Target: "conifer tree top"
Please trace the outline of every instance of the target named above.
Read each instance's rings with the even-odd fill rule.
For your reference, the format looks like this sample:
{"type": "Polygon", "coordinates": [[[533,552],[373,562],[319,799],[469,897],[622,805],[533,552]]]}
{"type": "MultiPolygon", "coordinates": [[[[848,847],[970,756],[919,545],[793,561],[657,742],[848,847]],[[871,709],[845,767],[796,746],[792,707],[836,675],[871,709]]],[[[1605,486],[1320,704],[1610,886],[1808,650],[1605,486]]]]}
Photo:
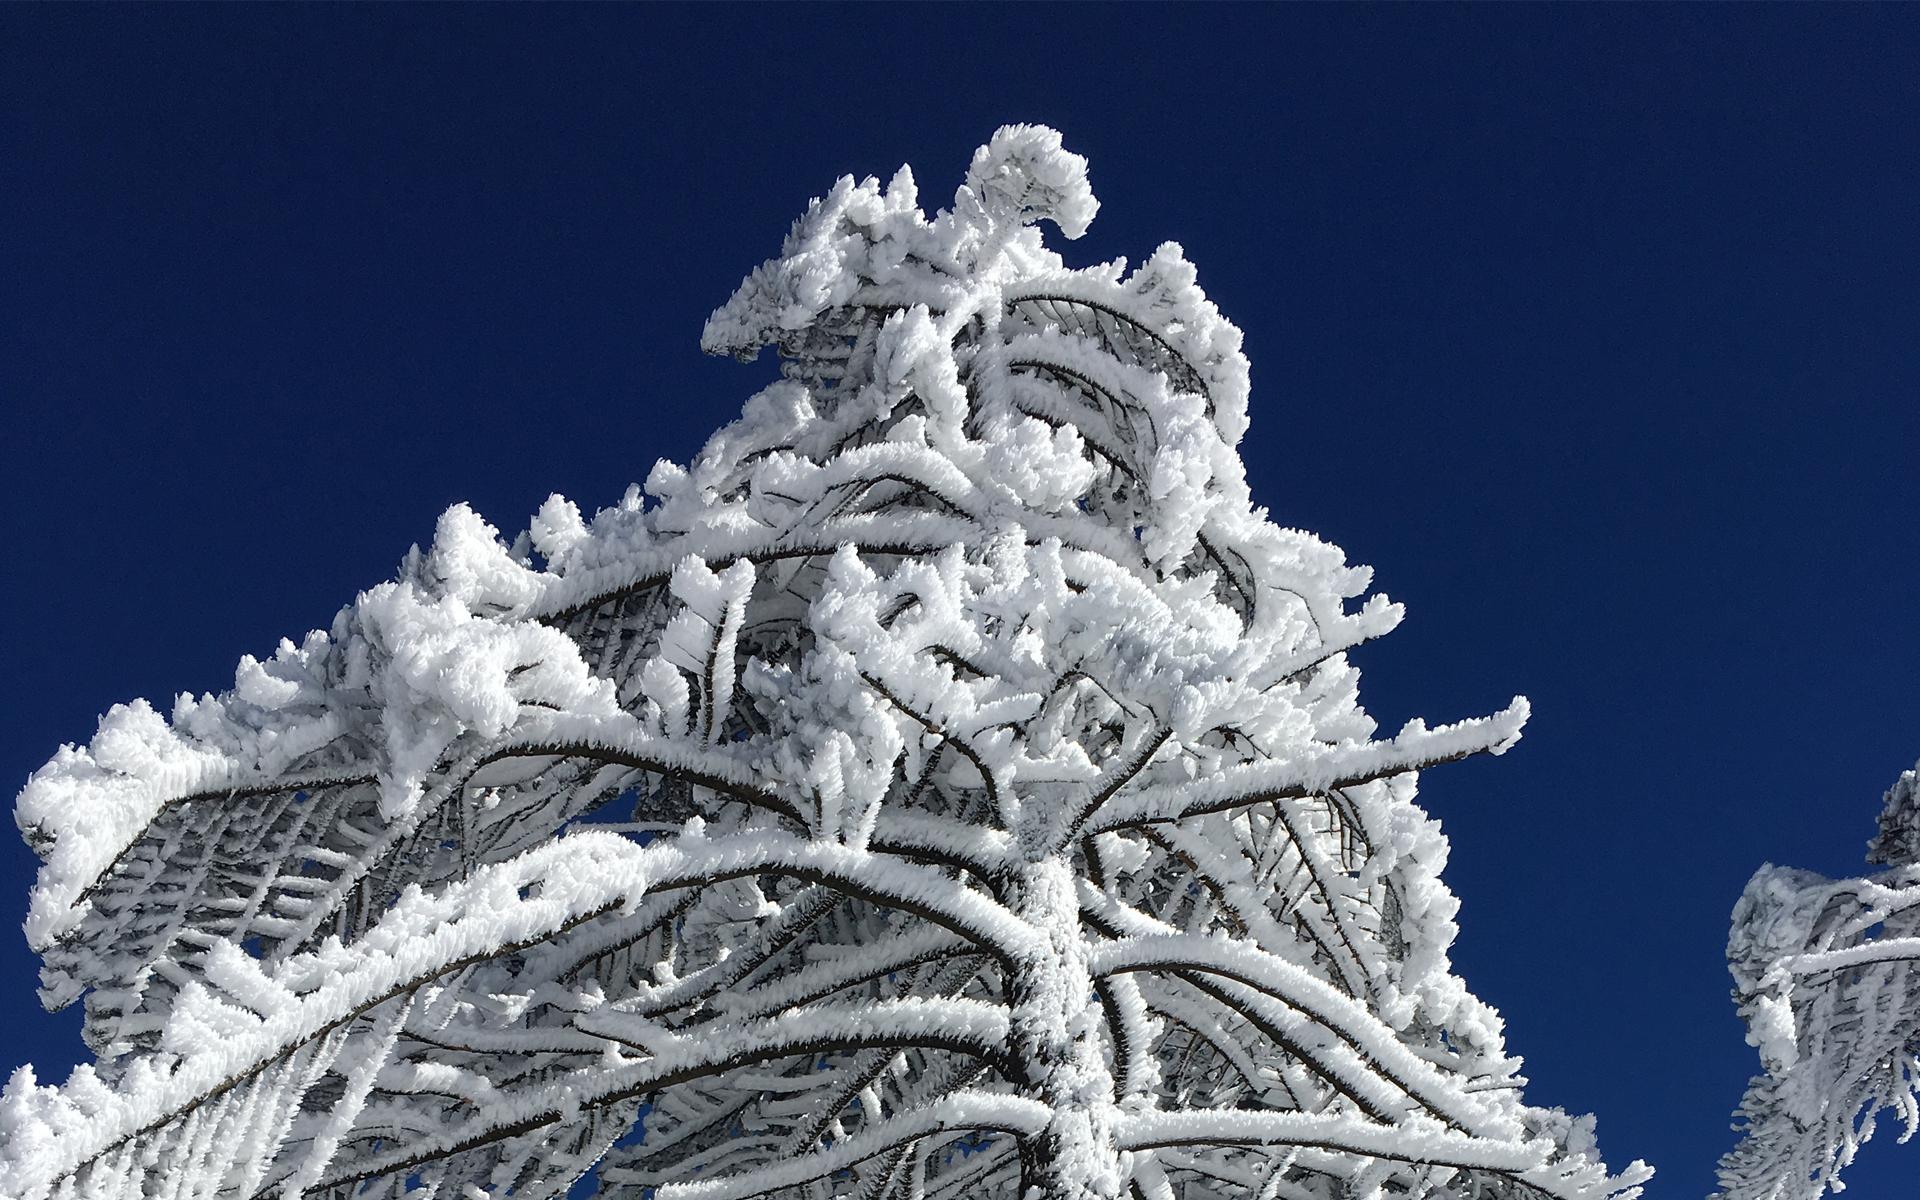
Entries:
{"type": "Polygon", "coordinates": [[[926,216],[911,176],[837,183],[706,325],[706,349],[748,357],[773,346],[783,372],[685,466],[667,462],[592,518],[556,495],[510,543],[464,505],[442,516],[432,545],[299,643],[240,663],[230,692],[112,709],[89,746],[64,748],[22,791],[15,815],[44,861],[28,924],[49,1005],[83,1001],[95,1062],[58,1088],[18,1075],[0,1099],[0,1197],[136,1197],[161,1179],[209,1196],[559,1196],[591,1165],[613,1193],[697,1200],[748,1197],[1331,1200],[1347,1196],[1628,1198],[1647,1172],[1607,1174],[1587,1120],[1527,1104],[1497,1016],[1451,970],[1457,903],[1440,880],[1448,843],[1414,798],[1418,770],[1514,744],[1528,708],[1377,737],[1346,651],[1392,630],[1401,614],[1338,549],[1253,507],[1237,447],[1247,430],[1248,369],[1239,338],[1171,242],[1140,263],[1070,268],[1044,244],[1042,221],[1078,237],[1097,210],[1084,162],[1039,126],[1008,126],[976,153],[951,208],[926,216]]]}

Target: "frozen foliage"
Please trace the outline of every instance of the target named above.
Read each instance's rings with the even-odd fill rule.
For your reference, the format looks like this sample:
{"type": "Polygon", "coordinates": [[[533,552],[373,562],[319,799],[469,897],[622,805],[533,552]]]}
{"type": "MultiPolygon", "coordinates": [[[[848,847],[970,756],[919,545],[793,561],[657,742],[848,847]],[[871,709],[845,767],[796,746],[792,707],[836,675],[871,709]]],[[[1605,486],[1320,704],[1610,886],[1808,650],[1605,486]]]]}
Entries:
{"type": "Polygon", "coordinates": [[[1905,772],[1886,795],[1877,836],[1869,843],[1868,861],[1886,870],[1861,878],[1834,881],[1809,871],[1767,865],[1754,875],[1734,909],[1728,954],[1738,1005],[1765,1072],[1752,1081],[1736,1115],[1743,1140],[1719,1165],[1723,1200],[1810,1200],[1843,1187],[1839,1174],[1874,1132],[1883,1111],[1897,1118],[1903,1143],[1920,1125],[1920,769],[1905,772]]]}
{"type": "Polygon", "coordinates": [[[230,693],[114,709],[88,747],[64,749],[20,794],[17,819],[44,861],[28,924],[49,1005],[83,1000],[94,1063],[52,1088],[21,1071],[0,1100],[0,1194],[10,1197],[552,1197],[596,1164],[602,1190],[630,1197],[1113,1200],[1634,1196],[1643,1168],[1609,1178],[1584,1121],[1525,1105],[1497,1017],[1450,972],[1456,902],[1438,878],[1448,846],[1413,796],[1417,769],[1513,744],[1526,708],[1377,739],[1344,652],[1393,628],[1400,615],[1336,549],[1251,507],[1236,445],[1247,427],[1248,370],[1239,342],[1171,243],[1140,264],[1070,269],[1041,240],[1040,220],[1076,237],[1096,212],[1084,165],[1051,130],[1015,125],[978,151],[950,209],[926,216],[911,178],[839,182],[706,326],[705,348],[749,358],[772,345],[784,371],[686,467],[668,463],[591,520],[556,496],[510,544],[464,507],[443,517],[433,545],[302,643],[241,663],[230,693]]]}

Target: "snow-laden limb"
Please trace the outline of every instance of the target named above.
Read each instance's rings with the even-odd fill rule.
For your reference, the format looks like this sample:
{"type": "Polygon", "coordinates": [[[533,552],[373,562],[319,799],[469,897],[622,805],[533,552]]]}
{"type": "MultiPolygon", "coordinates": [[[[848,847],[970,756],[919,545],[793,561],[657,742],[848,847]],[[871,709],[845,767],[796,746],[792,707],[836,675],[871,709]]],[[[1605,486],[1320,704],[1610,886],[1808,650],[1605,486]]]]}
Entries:
{"type": "Polygon", "coordinates": [[[1416,720],[1391,741],[1311,747],[1295,759],[1262,761],[1220,772],[1202,781],[1139,790],[1120,799],[1085,823],[1084,833],[1105,832],[1144,824],[1173,823],[1204,814],[1279,800],[1319,795],[1454,761],[1479,753],[1501,754],[1517,740],[1530,710],[1526,699],[1517,697],[1507,709],[1490,717],[1464,721],[1430,730],[1416,720]]]}
{"type": "Polygon", "coordinates": [[[1812,872],[1769,865],[1754,874],[1734,910],[1727,954],[1740,1010],[1765,1071],[1752,1081],[1736,1115],[1742,1141],[1719,1163],[1722,1200],[1810,1200],[1843,1187],[1840,1175],[1888,1111],[1900,1123],[1902,1143],[1920,1129],[1920,862],[1915,853],[1920,844],[1920,768],[1903,773],[1884,798],[1878,834],[1869,845],[1868,860],[1887,869],[1859,879],[1831,880],[1812,872]]]}
{"type": "Polygon", "coordinates": [[[1196,1145],[1309,1147],[1426,1164],[1472,1168],[1517,1175],[1542,1165],[1552,1148],[1545,1144],[1516,1144],[1472,1137],[1438,1127],[1422,1130],[1402,1125],[1383,1125],[1347,1116],[1214,1109],[1156,1111],[1123,1118],[1120,1128],[1121,1145],[1130,1150],[1196,1145]]]}
{"type": "Polygon", "coordinates": [[[778,1163],[725,1179],[661,1186],[655,1193],[657,1200],[741,1200],[828,1178],[892,1149],[942,1132],[990,1130],[1015,1135],[1034,1135],[1045,1127],[1049,1114],[1045,1105],[1022,1097],[980,1092],[961,1092],[889,1118],[886,1122],[796,1161],[778,1163]]]}
{"type": "Polygon", "coordinates": [[[27,923],[49,1005],[83,999],[95,1061],[55,1088],[22,1073],[0,1097],[0,1194],[12,1200],[187,1196],[559,1197],[593,1164],[611,1194],[883,1200],[1150,1200],[1632,1196],[1643,1171],[1608,1177],[1585,1122],[1527,1105],[1496,1014],[1468,992],[1447,961],[1459,903],[1440,881],[1447,841],[1414,800],[1418,770],[1514,744],[1527,707],[1379,739],[1346,651],[1392,631],[1402,614],[1339,549],[1254,507],[1239,454],[1251,388],[1241,340],[1172,243],[1140,262],[1071,267],[1046,244],[1042,223],[1077,237],[1097,210],[1085,162],[1043,127],[1008,126],[976,154],[949,208],[928,214],[912,177],[839,181],[706,325],[707,349],[747,357],[773,346],[783,373],[684,465],[660,462],[616,504],[590,515],[556,495],[509,541],[462,505],[443,516],[432,544],[298,645],[241,662],[228,693],[112,710],[88,746],[63,749],[21,792],[16,817],[44,862],[27,923]]]}

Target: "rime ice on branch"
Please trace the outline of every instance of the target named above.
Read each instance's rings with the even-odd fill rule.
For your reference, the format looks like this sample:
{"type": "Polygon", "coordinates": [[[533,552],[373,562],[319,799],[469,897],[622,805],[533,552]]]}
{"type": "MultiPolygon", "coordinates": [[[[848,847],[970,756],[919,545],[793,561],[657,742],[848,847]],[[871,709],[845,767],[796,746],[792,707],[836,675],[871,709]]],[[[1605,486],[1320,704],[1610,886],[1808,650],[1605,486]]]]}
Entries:
{"type": "Polygon", "coordinates": [[[1920,766],[1904,773],[1885,797],[1877,835],[1869,844],[1868,862],[1887,869],[1861,878],[1832,881],[1813,872],[1769,865],[1756,872],[1734,909],[1727,957],[1749,1043],[1758,1049],[1765,1073],[1753,1079],[1736,1115],[1743,1140],[1720,1162],[1720,1200],[1810,1200],[1843,1188],[1839,1176],[1888,1111],[1899,1119],[1903,1143],[1920,1127],[1920,766]]]}
{"type": "Polygon", "coordinates": [[[686,467],[666,463],[592,520],[556,496],[510,546],[464,507],[443,517],[433,546],[299,645],[241,664],[231,693],[113,710],[88,748],[63,750],[21,793],[19,823],[45,860],[29,923],[50,1005],[83,999],[95,1063],[56,1089],[19,1075],[0,1102],[0,1192],[17,1199],[146,1196],[553,1197],[596,1163],[602,1191],[631,1197],[1114,1200],[1633,1196],[1642,1168],[1611,1179],[1592,1149],[1590,1122],[1526,1105],[1496,1017],[1449,970],[1456,902],[1439,880],[1447,843],[1413,798],[1417,769],[1510,746],[1526,715],[1523,701],[1494,716],[1376,738],[1345,651],[1390,630],[1401,616],[1335,548],[1251,508],[1240,457],[1249,379],[1239,339],[1171,243],[1140,264],[1070,269],[1043,243],[1039,221],[1077,237],[1096,211],[1083,163],[1044,128],[1009,126],[977,153],[951,208],[927,217],[906,169],[887,186],[843,178],[707,325],[705,348],[749,358],[772,345],[784,371],[686,467]]]}

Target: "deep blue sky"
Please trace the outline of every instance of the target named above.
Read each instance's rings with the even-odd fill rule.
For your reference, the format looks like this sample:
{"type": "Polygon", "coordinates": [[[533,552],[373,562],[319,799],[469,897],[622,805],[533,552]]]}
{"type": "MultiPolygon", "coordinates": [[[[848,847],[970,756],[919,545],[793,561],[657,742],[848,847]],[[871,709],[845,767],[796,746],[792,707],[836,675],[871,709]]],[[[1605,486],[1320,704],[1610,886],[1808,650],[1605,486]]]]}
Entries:
{"type": "MultiPolygon", "coordinates": [[[[1089,160],[1104,211],[1068,259],[1081,263],[1181,240],[1222,309],[1245,329],[1256,389],[1246,459],[1273,515],[1338,541],[1411,611],[1403,630],[1363,654],[1363,695],[1385,723],[1483,713],[1524,691],[1537,716],[1512,754],[1430,773],[1422,792],[1455,841],[1449,881],[1465,902],[1456,960],[1472,987],[1503,1009],[1540,1101],[1597,1112],[1608,1157],[1656,1162],[1655,1198],[1702,1196],[1753,1059],[1733,1015],[1722,958],[1726,916],[1747,875],[1764,860],[1854,872],[1884,787],[1920,753],[1920,223],[1920,9],[1909,7],[1196,8],[46,8],[0,7],[0,486],[11,553],[0,610],[0,775],[12,786],[113,701],[228,686],[234,659],[324,622],[462,498],[511,530],[553,489],[598,507],[662,456],[684,459],[769,373],[698,354],[700,323],[836,175],[914,166],[930,203],[950,195],[973,147],[1006,120],[1050,122],[1089,160]]],[[[23,943],[0,936],[1,1068],[31,1057],[61,1075],[77,1048],[71,1019],[40,1016],[23,943]]],[[[1875,1143],[1853,1175],[1864,1200],[1911,1196],[1920,1152],[1875,1143]]],[[[22,913],[33,860],[9,839],[0,859],[0,924],[22,913]]]]}

